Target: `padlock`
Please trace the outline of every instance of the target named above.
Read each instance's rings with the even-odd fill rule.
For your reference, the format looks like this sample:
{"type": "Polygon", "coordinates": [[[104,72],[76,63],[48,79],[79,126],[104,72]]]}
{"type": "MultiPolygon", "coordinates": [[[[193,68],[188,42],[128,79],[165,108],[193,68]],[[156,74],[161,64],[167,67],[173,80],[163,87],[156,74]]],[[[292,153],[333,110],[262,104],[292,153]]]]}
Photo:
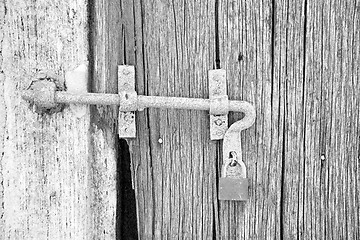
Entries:
{"type": "Polygon", "coordinates": [[[218,196],[219,200],[245,201],[248,200],[248,191],[249,183],[246,174],[246,167],[243,161],[239,158],[237,156],[236,152],[231,152],[230,154],[231,156],[224,163],[222,169],[222,176],[219,180],[219,194],[218,196]]]}

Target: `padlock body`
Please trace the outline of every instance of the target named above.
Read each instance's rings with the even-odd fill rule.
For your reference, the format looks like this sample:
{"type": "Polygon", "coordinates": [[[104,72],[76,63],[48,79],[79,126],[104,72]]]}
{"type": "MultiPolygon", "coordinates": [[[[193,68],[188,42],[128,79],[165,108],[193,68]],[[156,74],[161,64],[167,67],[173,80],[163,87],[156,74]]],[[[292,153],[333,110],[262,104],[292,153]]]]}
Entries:
{"type": "Polygon", "coordinates": [[[248,200],[248,189],[249,185],[248,180],[247,178],[232,178],[226,177],[224,178],[220,178],[219,181],[219,192],[218,196],[219,200],[227,200],[240,201],[244,201],[248,200]]]}

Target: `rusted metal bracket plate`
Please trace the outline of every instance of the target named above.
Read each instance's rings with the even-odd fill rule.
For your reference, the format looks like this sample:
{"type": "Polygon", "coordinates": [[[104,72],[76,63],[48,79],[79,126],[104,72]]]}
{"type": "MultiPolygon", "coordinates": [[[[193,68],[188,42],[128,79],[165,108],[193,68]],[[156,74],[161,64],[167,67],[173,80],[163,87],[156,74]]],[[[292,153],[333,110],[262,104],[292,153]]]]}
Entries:
{"type": "MultiPolygon", "coordinates": [[[[226,71],[222,69],[218,69],[214,70],[209,70],[209,97],[210,101],[214,102],[225,102],[222,106],[227,107],[228,103],[227,102],[228,98],[227,96],[226,75],[226,71]]],[[[224,135],[228,128],[228,114],[220,115],[215,115],[211,114],[211,108],[216,106],[210,106],[210,136],[211,140],[218,140],[223,139],[224,135]]]]}
{"type": "MultiPolygon", "coordinates": [[[[119,117],[118,126],[119,124],[118,130],[120,138],[136,138],[136,126],[135,111],[122,111],[121,105],[119,108],[119,117]]],[[[135,91],[135,70],[134,66],[120,65],[118,68],[118,91],[120,95],[130,93],[135,91]]]]}

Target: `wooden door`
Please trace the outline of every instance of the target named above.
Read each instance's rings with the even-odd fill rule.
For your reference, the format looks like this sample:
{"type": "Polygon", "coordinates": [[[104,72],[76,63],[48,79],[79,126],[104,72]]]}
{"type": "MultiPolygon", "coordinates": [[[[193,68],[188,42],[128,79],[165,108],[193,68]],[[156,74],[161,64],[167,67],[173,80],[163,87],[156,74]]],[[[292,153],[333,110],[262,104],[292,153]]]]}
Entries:
{"type": "MultiPolygon", "coordinates": [[[[207,70],[220,67],[227,70],[228,90],[229,98],[247,100],[256,106],[258,116],[255,125],[242,134],[243,158],[247,165],[250,182],[250,199],[247,203],[231,202],[218,202],[217,197],[217,184],[220,172],[221,143],[209,141],[209,125],[207,112],[150,109],[138,114],[138,137],[136,141],[129,141],[138,215],[138,230],[141,239],[214,239],[360,239],[359,210],[359,90],[360,32],[359,3],[355,1],[217,1],[142,1],[130,5],[134,27],[136,51],[134,60],[126,63],[136,65],[137,75],[137,90],[141,94],[208,98],[207,70]]],[[[230,114],[230,124],[241,118],[242,114],[230,114]]]]}
{"type": "MultiPolygon", "coordinates": [[[[21,100],[19,91],[26,87],[33,74],[42,69],[51,70],[61,76],[87,61],[89,68],[89,92],[117,93],[117,64],[127,64],[136,66],[136,89],[138,94],[151,95],[208,98],[208,69],[226,68],[229,99],[253,102],[257,112],[256,124],[242,134],[243,159],[247,166],[250,185],[250,200],[246,202],[225,202],[217,200],[217,187],[221,164],[221,141],[210,141],[208,112],[181,110],[147,109],[137,113],[137,139],[127,141],[130,153],[132,185],[135,193],[136,212],[138,239],[360,239],[359,174],[360,132],[359,128],[360,84],[360,6],[357,0],[286,1],[276,0],[245,1],[241,0],[161,1],[124,0],[120,1],[81,0],[73,1],[0,1],[0,113],[0,203],[0,235],[5,239],[113,239],[118,238],[131,239],[131,234],[124,234],[122,226],[130,220],[121,216],[124,196],[119,194],[124,187],[117,183],[126,170],[117,164],[117,160],[128,161],[123,140],[119,140],[116,132],[117,107],[86,106],[86,114],[78,119],[69,108],[52,115],[37,115],[26,101],[21,100]]],[[[230,124],[242,118],[242,114],[230,113],[230,124]]]]}

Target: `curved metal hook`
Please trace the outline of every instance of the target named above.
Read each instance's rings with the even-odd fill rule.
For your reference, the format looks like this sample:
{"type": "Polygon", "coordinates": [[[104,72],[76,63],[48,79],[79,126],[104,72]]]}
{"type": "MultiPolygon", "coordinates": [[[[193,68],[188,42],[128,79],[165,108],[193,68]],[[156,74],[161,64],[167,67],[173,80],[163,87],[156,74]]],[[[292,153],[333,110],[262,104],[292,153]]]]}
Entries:
{"type": "Polygon", "coordinates": [[[235,152],[237,156],[237,161],[240,165],[242,169],[241,176],[242,177],[246,178],[246,167],[242,159],[241,136],[241,132],[245,129],[249,128],[253,125],[255,121],[256,115],[255,107],[250,103],[245,101],[238,101],[240,102],[230,103],[230,105],[233,104],[230,108],[236,109],[240,112],[242,112],[245,114],[244,118],[238,121],[231,125],[224,135],[223,146],[223,158],[222,177],[226,177],[227,173],[226,173],[228,165],[230,164],[231,160],[229,157],[230,152],[235,152]]]}

